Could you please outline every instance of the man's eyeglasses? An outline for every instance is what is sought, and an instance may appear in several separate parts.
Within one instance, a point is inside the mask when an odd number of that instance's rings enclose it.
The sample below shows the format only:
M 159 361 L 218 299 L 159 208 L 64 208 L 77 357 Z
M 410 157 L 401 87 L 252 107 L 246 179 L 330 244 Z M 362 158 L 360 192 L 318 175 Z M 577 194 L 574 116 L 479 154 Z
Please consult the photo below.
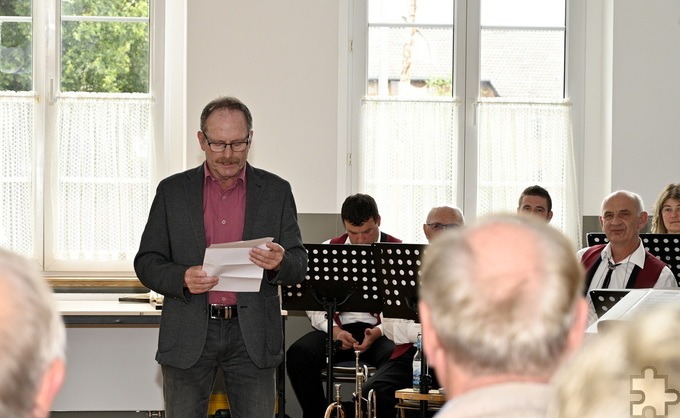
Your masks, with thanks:
M 203 134 L 206 142 L 211 150 L 212 151 L 217 153 L 224 152 L 228 146 L 231 148 L 232 152 L 241 152 L 245 151 L 247 147 L 250 142 L 250 134 L 242 141 L 237 141 L 229 143 L 221 142 L 211 142 L 204 131 Z
M 432 223 L 428 223 L 427 226 L 435 230 L 439 230 L 452 229 L 459 227 L 459 225 L 457 224 L 452 224 Z

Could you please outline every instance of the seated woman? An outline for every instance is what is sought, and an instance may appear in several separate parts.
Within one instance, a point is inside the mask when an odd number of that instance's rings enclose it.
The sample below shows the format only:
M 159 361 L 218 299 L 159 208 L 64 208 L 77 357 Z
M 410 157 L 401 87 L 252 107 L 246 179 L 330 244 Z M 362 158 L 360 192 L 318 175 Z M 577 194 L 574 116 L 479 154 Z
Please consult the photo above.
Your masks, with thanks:
M 680 183 L 671 183 L 665 187 L 657 199 L 654 209 L 654 216 L 652 222 L 651 233 L 673 234 L 680 234 Z

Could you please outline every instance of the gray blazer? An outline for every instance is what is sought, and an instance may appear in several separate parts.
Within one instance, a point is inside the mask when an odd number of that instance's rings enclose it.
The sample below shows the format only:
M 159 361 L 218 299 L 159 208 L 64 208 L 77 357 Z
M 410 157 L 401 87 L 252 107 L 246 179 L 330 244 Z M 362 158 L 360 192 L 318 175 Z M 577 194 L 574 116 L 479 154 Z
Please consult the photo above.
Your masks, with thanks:
M 161 319 L 158 349 L 156 359 L 160 364 L 185 369 L 194 365 L 200 356 L 205 344 L 208 323 L 207 306 L 207 294 L 191 294 L 183 285 L 184 272 L 191 266 L 202 265 L 206 246 L 203 212 L 204 165 L 166 178 L 159 184 L 134 262 L 136 274 L 145 286 L 165 296 Z M 286 250 L 279 272 L 265 271 L 259 292 L 237 292 L 238 319 L 246 349 L 254 364 L 261 368 L 273 368 L 283 360 L 283 333 L 278 286 L 300 283 L 304 280 L 307 267 L 307 254 L 303 245 L 297 219 L 297 210 L 289 183 L 278 176 L 246 164 L 246 209 L 243 241 L 270 236 Z

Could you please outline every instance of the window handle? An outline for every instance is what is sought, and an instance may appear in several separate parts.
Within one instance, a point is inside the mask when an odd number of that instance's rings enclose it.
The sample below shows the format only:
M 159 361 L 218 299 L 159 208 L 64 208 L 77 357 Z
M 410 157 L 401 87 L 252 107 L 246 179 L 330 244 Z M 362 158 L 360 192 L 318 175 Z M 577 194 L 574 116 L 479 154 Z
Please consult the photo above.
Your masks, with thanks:
M 52 77 L 49 82 L 48 102 L 50 104 L 54 104 L 55 102 L 54 81 L 55 81 Z

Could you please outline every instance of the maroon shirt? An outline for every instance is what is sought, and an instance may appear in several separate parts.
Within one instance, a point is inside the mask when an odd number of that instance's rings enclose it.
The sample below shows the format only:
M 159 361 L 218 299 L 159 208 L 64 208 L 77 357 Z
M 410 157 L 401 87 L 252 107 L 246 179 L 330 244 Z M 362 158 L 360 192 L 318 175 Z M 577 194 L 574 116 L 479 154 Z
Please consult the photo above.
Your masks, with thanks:
M 208 166 L 204 162 L 204 171 L 205 175 L 203 197 L 203 208 L 204 226 L 206 238 L 206 246 L 208 247 L 212 244 L 241 241 L 243 236 L 245 218 L 246 196 L 246 185 L 245 166 L 241 171 L 235 183 L 231 188 L 224 190 L 210 172 Z M 210 291 L 208 295 L 208 303 L 214 304 L 235 305 L 237 300 L 235 292 L 219 291 Z

